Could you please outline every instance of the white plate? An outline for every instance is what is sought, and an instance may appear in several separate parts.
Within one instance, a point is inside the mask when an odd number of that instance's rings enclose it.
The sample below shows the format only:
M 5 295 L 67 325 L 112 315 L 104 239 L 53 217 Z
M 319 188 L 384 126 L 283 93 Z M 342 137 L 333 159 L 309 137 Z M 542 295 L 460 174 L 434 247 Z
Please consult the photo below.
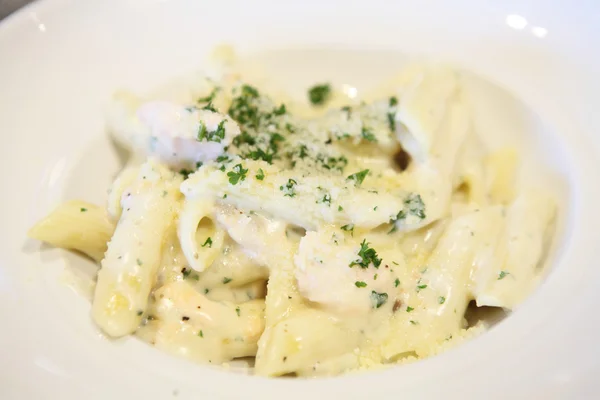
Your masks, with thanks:
M 596 342 L 600 329 L 600 270 L 596 262 L 597 232 L 600 222 L 598 176 L 600 165 L 599 79 L 600 55 L 597 50 L 599 6 L 592 1 L 569 2 L 525 1 L 318 1 L 290 2 L 277 1 L 91 0 L 50 0 L 31 5 L 0 24 L 0 119 L 3 202 L 0 217 L 0 354 L 0 399 L 123 399 L 138 396 L 148 399 L 183 398 L 334 398 L 488 398 L 598 398 L 600 347 Z M 380 372 L 318 380 L 267 380 L 199 366 L 168 356 L 133 338 L 112 342 L 102 337 L 90 321 L 88 301 L 65 285 L 64 268 L 85 268 L 81 261 L 61 251 L 44 249 L 24 238 L 27 228 L 62 199 L 76 197 L 98 201 L 118 163 L 103 135 L 103 104 L 116 86 L 144 90 L 202 64 L 202 58 L 212 46 L 228 41 L 244 52 L 291 47 L 383 50 L 424 54 L 461 65 L 492 80 L 516 96 L 540 118 L 532 143 L 553 169 L 567 180 L 555 183 L 563 201 L 559 241 L 550 276 L 516 313 L 487 333 L 450 352 L 425 361 Z M 373 67 L 382 65 L 378 54 L 371 54 Z

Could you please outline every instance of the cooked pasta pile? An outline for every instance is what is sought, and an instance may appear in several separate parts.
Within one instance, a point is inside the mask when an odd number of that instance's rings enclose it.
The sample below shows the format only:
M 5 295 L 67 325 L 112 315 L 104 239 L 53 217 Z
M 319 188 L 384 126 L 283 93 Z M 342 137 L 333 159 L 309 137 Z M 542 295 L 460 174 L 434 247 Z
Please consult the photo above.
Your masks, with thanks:
M 481 325 L 469 328 L 464 317 L 469 303 L 512 310 L 537 283 L 555 212 L 554 202 L 537 188 L 519 190 L 514 182 L 519 158 L 512 148 L 488 153 L 472 127 L 470 111 L 459 72 L 438 65 L 413 65 L 406 69 L 384 97 L 364 103 L 351 98 L 341 107 L 327 84 L 315 86 L 309 93 L 313 114 L 310 118 L 295 113 L 293 104 L 272 99 L 225 63 L 219 72 L 192 82 L 190 92 L 195 100 L 182 103 L 141 98 L 122 92 L 115 95 L 108 126 L 119 143 L 131 151 L 131 158 L 111 186 L 106 207 L 69 200 L 32 228 L 28 235 L 53 245 L 85 253 L 100 264 L 92 309 L 93 320 L 108 336 L 119 337 L 135 333 L 158 348 L 192 359 L 218 364 L 245 357 L 255 357 L 255 373 L 267 376 L 294 374 L 301 376 L 332 375 L 430 356 L 485 328 Z

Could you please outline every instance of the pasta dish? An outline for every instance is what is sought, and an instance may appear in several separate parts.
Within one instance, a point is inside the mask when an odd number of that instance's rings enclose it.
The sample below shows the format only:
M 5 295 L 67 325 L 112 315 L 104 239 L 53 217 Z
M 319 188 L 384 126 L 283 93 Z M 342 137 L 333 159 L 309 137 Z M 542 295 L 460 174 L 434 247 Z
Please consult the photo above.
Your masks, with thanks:
M 320 376 L 381 367 L 432 356 L 484 330 L 486 323 L 467 324 L 465 316 L 468 307 L 495 307 L 512 311 L 541 279 L 541 265 L 552 234 L 555 211 L 554 201 L 537 188 L 522 188 L 517 184 L 518 156 L 514 148 L 487 150 L 473 127 L 468 95 L 458 71 L 438 64 L 410 64 L 374 98 L 347 97 L 325 82 L 309 88 L 305 103 L 279 97 L 248 81 L 227 53 L 213 60 L 212 70 L 190 81 L 180 102 L 152 96 L 141 98 L 127 92 L 116 92 L 107 117 L 109 131 L 118 144 L 129 151 L 129 159 L 110 187 L 104 206 L 74 200 L 65 202 L 30 230 L 29 236 L 59 247 L 76 250 L 99 262 L 99 268 L 92 307 L 93 320 L 106 335 L 115 338 L 134 334 L 164 351 L 214 365 L 244 359 L 253 365 L 255 374 L 267 376 Z

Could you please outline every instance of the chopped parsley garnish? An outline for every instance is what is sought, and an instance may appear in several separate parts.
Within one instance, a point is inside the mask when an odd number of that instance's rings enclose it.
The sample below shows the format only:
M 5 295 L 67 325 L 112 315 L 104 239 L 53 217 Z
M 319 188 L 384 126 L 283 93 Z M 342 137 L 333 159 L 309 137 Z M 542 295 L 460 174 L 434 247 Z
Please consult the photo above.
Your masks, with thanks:
M 408 209 L 408 213 L 403 210 L 398 214 L 397 219 L 404 219 L 408 215 L 413 215 L 421 219 L 426 218 L 425 210 L 425 206 L 421 197 L 420 194 L 411 193 L 405 198 L 404 203 Z
M 251 86 L 245 84 L 241 86 L 241 90 L 239 95 L 233 98 L 231 105 L 227 113 L 236 121 L 245 127 L 258 128 L 259 126 L 262 115 L 260 112 L 256 103 L 256 99 L 258 99 L 259 95 L 258 91 Z
M 343 211 L 343 207 L 342 206 L 338 206 L 338 210 L 339 212 Z
M 394 282 L 395 287 L 398 287 L 400 285 L 400 281 L 397 277 Z
M 373 142 L 377 142 L 377 140 L 375 136 L 368 128 L 364 127 L 363 127 L 361 131 L 361 137 L 368 141 Z
M 225 134 L 225 129 L 224 125 L 227 120 L 222 120 L 218 125 L 216 130 L 211 132 L 208 131 L 205 124 L 201 122 L 199 124 L 197 139 L 199 142 L 205 139 L 210 142 L 210 141 L 220 143 L 223 138 L 224 140 Z
M 209 111 L 214 112 L 216 113 L 217 111 L 214 107 L 213 103 L 211 102 L 210 102 L 201 109 Z
M 279 116 L 284 115 L 286 112 L 286 108 L 285 104 L 281 104 L 280 107 L 276 108 L 273 112 L 274 115 Z
M 413 307 L 407 306 L 406 311 L 409 312 L 413 311 L 414 309 Z
M 265 177 L 264 172 L 260 167 L 256 175 L 255 174 L 255 178 L 258 180 L 261 180 L 261 182 L 264 178 Z
M 232 278 L 226 277 L 224 277 L 222 281 L 224 283 L 222 284 L 227 284 L 232 281 Z
M 86 208 L 82 208 L 84 207 L 80 208 L 80 212 L 86 212 L 89 210 Z
M 317 202 L 319 203 L 323 203 L 328 205 L 329 207 L 331 204 L 331 195 L 328 193 L 326 193 L 320 201 Z
M 319 84 L 312 87 L 308 90 L 308 97 L 312 105 L 323 105 L 330 98 L 331 94 L 331 85 L 327 84 Z
M 212 247 L 213 242 L 211 237 L 208 237 L 204 243 L 203 245 L 202 243 L 202 247 L 204 247 L 208 246 L 209 248 L 213 248 Z
M 342 230 L 351 232 L 352 236 L 353 235 L 354 229 L 354 224 L 346 224 L 348 225 L 341 226 L 341 228 Z
M 259 97 L 259 93 L 257 89 L 249 85 L 245 84 L 242 87 L 242 95 L 254 98 L 258 98 Z
M 417 286 L 417 292 L 418 292 L 422 290 L 427 288 L 427 284 L 420 284 L 418 285 Z
M 246 153 L 242 154 L 242 157 L 251 159 L 256 161 L 257 160 L 262 160 L 270 164 L 272 164 L 273 159 L 275 155 L 275 152 L 270 149 L 264 150 L 260 148 L 257 148 L 253 150 Z
M 438 297 L 438 303 L 440 304 L 444 304 L 446 300 L 446 298 L 442 296 Z
M 363 281 L 356 281 L 355 284 L 356 287 L 361 288 L 365 287 L 368 285 Z
M 199 330 L 198 335 L 199 337 L 203 338 L 204 337 L 203 332 L 202 330 Z
M 139 266 L 143 265 L 143 261 L 142 263 L 141 259 L 138 258 L 137 260 L 136 258 L 136 262 L 138 266 Z
M 396 128 L 395 119 L 395 111 L 391 111 L 387 113 L 388 124 L 390 128 L 390 131 L 395 132 Z M 391 108 L 395 107 L 398 103 L 398 101 L 396 97 L 390 97 L 389 102 L 389 107 Z
M 242 132 L 233 139 L 233 144 L 238 147 L 243 144 L 253 145 L 256 143 L 256 139 L 249 134 L 244 129 Z
M 186 169 L 181 169 L 179 172 L 183 177 L 184 180 L 188 179 L 189 175 L 193 173 L 194 171 Z
M 284 196 L 292 197 L 296 196 L 295 187 L 295 186 L 298 182 L 290 178 L 286 184 L 281 186 L 280 187 L 280 191 L 284 191 Z
M 238 317 L 240 316 L 240 308 L 238 305 L 235 310 Z
M 143 311 L 142 310 L 138 310 L 137 312 L 137 316 L 141 316 L 143 313 Z
M 404 208 L 398 212 L 396 216 L 390 220 L 390 223 L 393 223 L 397 221 L 405 220 L 407 216 L 412 215 L 420 219 L 426 219 L 425 209 L 425 205 L 420 195 L 421 194 L 410 193 L 404 200 Z M 388 233 L 392 233 L 396 231 L 397 227 L 395 225 Z
M 354 181 L 356 186 L 358 186 L 362 183 L 369 172 L 369 169 L 366 169 L 353 174 L 352 174 L 347 177 L 347 180 L 352 180 Z
M 192 271 L 191 269 L 187 268 L 183 268 L 182 271 L 183 278 L 186 279 L 189 277 Z
M 417 325 L 419 323 L 413 320 L 408 321 L 413 325 Z
M 373 308 L 379 308 L 388 301 L 388 294 L 386 293 L 379 293 L 375 291 L 372 291 L 370 296 L 371 302 Z
M 500 272 L 497 279 L 500 280 L 504 279 L 504 278 L 511 273 L 504 271 L 500 271 Z
M 227 175 L 229 178 L 229 183 L 233 185 L 236 185 L 241 179 L 241 181 L 245 180 L 248 169 L 244 169 L 242 165 L 243 164 L 238 164 L 233 167 L 232 171 L 228 172 Z
M 203 97 L 198 99 L 197 102 L 198 103 L 211 103 L 214 99 L 217 93 L 220 89 L 219 87 L 215 87 L 208 96 Z
M 322 154 L 318 154 L 315 159 L 319 162 L 324 169 L 331 170 L 339 170 L 341 173 L 348 164 L 348 159 L 343 155 L 337 158 L 327 156 Z
M 361 247 L 358 253 L 360 260 L 353 261 L 348 265 L 351 267 L 357 265 L 364 269 L 369 267 L 372 262 L 375 268 L 379 268 L 382 261 L 380 257 L 379 259 L 376 250 L 369 247 L 369 243 L 367 243 L 365 238 L 361 244 Z
M 216 162 L 224 163 L 225 162 L 229 162 L 230 160 L 229 156 L 226 154 L 222 154 L 216 158 Z

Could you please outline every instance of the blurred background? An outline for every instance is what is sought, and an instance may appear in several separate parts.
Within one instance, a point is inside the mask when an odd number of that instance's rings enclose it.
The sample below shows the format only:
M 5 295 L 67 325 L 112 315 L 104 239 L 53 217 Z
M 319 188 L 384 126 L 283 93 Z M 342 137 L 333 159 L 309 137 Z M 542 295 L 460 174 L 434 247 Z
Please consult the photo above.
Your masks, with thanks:
M 32 2 L 32 0 L 0 0 L 0 20 L 4 18 L 10 14 L 28 3 Z

